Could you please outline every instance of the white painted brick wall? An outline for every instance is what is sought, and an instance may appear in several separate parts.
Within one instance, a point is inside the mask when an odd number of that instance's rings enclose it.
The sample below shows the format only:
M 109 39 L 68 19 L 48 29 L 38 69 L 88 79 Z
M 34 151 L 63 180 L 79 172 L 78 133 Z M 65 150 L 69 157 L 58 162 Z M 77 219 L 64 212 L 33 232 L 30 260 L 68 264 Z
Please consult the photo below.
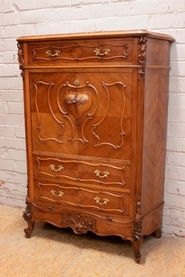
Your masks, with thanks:
M 185 30 L 185 0 L 179 0 L 61 0 L 34 0 L 30 1 L 16 0 L 0 0 L 0 203 L 5 204 L 19 206 L 24 206 L 27 180 L 26 173 L 26 163 L 25 140 L 23 105 L 22 84 L 17 59 L 17 49 L 16 40 L 18 36 L 27 35 L 85 32 L 116 30 L 143 29 L 160 32 L 172 35 L 176 41 L 172 46 L 171 51 L 171 61 L 168 126 L 165 190 L 165 203 L 163 221 L 163 232 L 168 235 L 180 237 L 185 237 Z

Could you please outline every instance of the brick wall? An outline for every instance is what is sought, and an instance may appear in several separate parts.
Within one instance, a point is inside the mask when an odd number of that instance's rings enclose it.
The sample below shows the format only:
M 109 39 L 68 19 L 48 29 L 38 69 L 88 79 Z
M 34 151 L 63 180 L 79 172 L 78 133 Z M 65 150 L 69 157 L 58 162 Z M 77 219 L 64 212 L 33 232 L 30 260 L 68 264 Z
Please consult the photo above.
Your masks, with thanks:
M 168 127 L 165 191 L 165 202 L 163 222 L 163 233 L 173 236 L 185 237 L 185 30 L 185 0 L 85 0 L 32 0 L 28 1 L 18 0 L 0 0 L 0 203 L 5 204 L 19 206 L 24 206 L 27 180 L 26 171 L 25 138 L 24 125 L 22 85 L 17 59 L 17 53 L 16 38 L 22 35 L 34 35 L 41 34 L 87 32 L 112 30 L 147 29 L 172 35 L 176 41 L 172 46 L 171 55 L 170 89 Z

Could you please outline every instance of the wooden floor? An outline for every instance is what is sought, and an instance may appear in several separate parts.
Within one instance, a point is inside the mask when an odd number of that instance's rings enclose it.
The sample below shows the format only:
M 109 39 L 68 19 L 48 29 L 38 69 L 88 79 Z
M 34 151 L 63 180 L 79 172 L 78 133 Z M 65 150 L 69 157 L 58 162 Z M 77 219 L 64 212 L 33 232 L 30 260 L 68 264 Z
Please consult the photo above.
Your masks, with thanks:
M 37 223 L 36 227 L 30 239 L 25 238 L 23 230 L 27 225 L 22 216 L 23 209 L 0 205 L 0 277 L 96 277 L 149 277 L 153 276 L 158 277 L 185 277 L 185 240 L 176 239 L 163 236 L 160 240 L 151 236 L 145 239 L 142 248 L 142 257 L 140 265 L 136 264 L 133 258 L 132 245 L 128 242 L 123 242 L 121 238 L 115 237 L 99 237 L 91 233 L 80 236 L 75 235 L 70 229 L 60 229 L 46 223 Z

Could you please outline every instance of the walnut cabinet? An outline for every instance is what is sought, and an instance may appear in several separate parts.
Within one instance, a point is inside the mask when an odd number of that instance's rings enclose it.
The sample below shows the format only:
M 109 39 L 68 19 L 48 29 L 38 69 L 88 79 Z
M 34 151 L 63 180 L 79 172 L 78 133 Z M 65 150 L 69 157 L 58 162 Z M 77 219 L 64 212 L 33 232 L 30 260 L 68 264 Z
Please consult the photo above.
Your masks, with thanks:
M 40 36 L 30 36 L 18 38 L 18 59 L 23 79 L 27 154 L 27 167 L 28 179 L 26 205 L 24 217 L 28 224 L 25 232 L 27 239 L 31 235 L 36 221 L 45 221 L 60 227 L 71 227 L 76 234 L 82 234 L 91 231 L 101 236 L 116 235 L 132 242 L 135 258 L 139 264 L 141 255 L 140 250 L 144 235 L 156 234 L 160 238 L 162 220 L 167 113 L 170 45 L 174 38 L 166 35 L 141 30 L 132 31 Z

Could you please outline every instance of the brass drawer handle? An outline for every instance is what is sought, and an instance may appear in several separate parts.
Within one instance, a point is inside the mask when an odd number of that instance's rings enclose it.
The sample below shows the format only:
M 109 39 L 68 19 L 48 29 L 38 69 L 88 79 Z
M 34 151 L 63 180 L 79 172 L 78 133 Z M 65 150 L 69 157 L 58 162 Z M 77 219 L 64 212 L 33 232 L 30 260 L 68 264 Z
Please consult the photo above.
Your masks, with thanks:
M 95 197 L 94 200 L 95 200 L 97 204 L 104 205 L 106 205 L 109 201 L 109 199 L 107 198 L 103 198 L 101 203 L 101 199 L 99 197 Z
M 57 172 L 62 170 L 63 169 L 65 168 L 61 165 L 58 165 L 58 167 L 59 168 L 55 169 L 55 165 L 52 164 L 49 166 L 51 170 Z
M 57 195 L 57 192 L 58 191 L 53 190 L 50 191 L 50 192 L 53 196 L 58 197 L 62 197 L 64 194 L 65 193 L 61 190 L 60 192 L 59 190 Z
M 97 177 L 102 178 L 107 178 L 110 173 L 108 171 L 104 171 L 101 176 L 101 171 L 97 170 L 94 171 L 94 172 Z
M 49 57 L 58 57 L 60 53 L 60 50 L 55 49 L 49 50 L 49 49 L 44 53 Z
M 101 53 L 101 51 L 100 53 L 101 49 L 96 48 L 93 52 L 94 52 L 96 56 L 100 55 L 98 56 L 103 56 L 108 55 L 108 54 L 110 51 L 111 50 L 107 48 L 103 49 L 104 52 Z

